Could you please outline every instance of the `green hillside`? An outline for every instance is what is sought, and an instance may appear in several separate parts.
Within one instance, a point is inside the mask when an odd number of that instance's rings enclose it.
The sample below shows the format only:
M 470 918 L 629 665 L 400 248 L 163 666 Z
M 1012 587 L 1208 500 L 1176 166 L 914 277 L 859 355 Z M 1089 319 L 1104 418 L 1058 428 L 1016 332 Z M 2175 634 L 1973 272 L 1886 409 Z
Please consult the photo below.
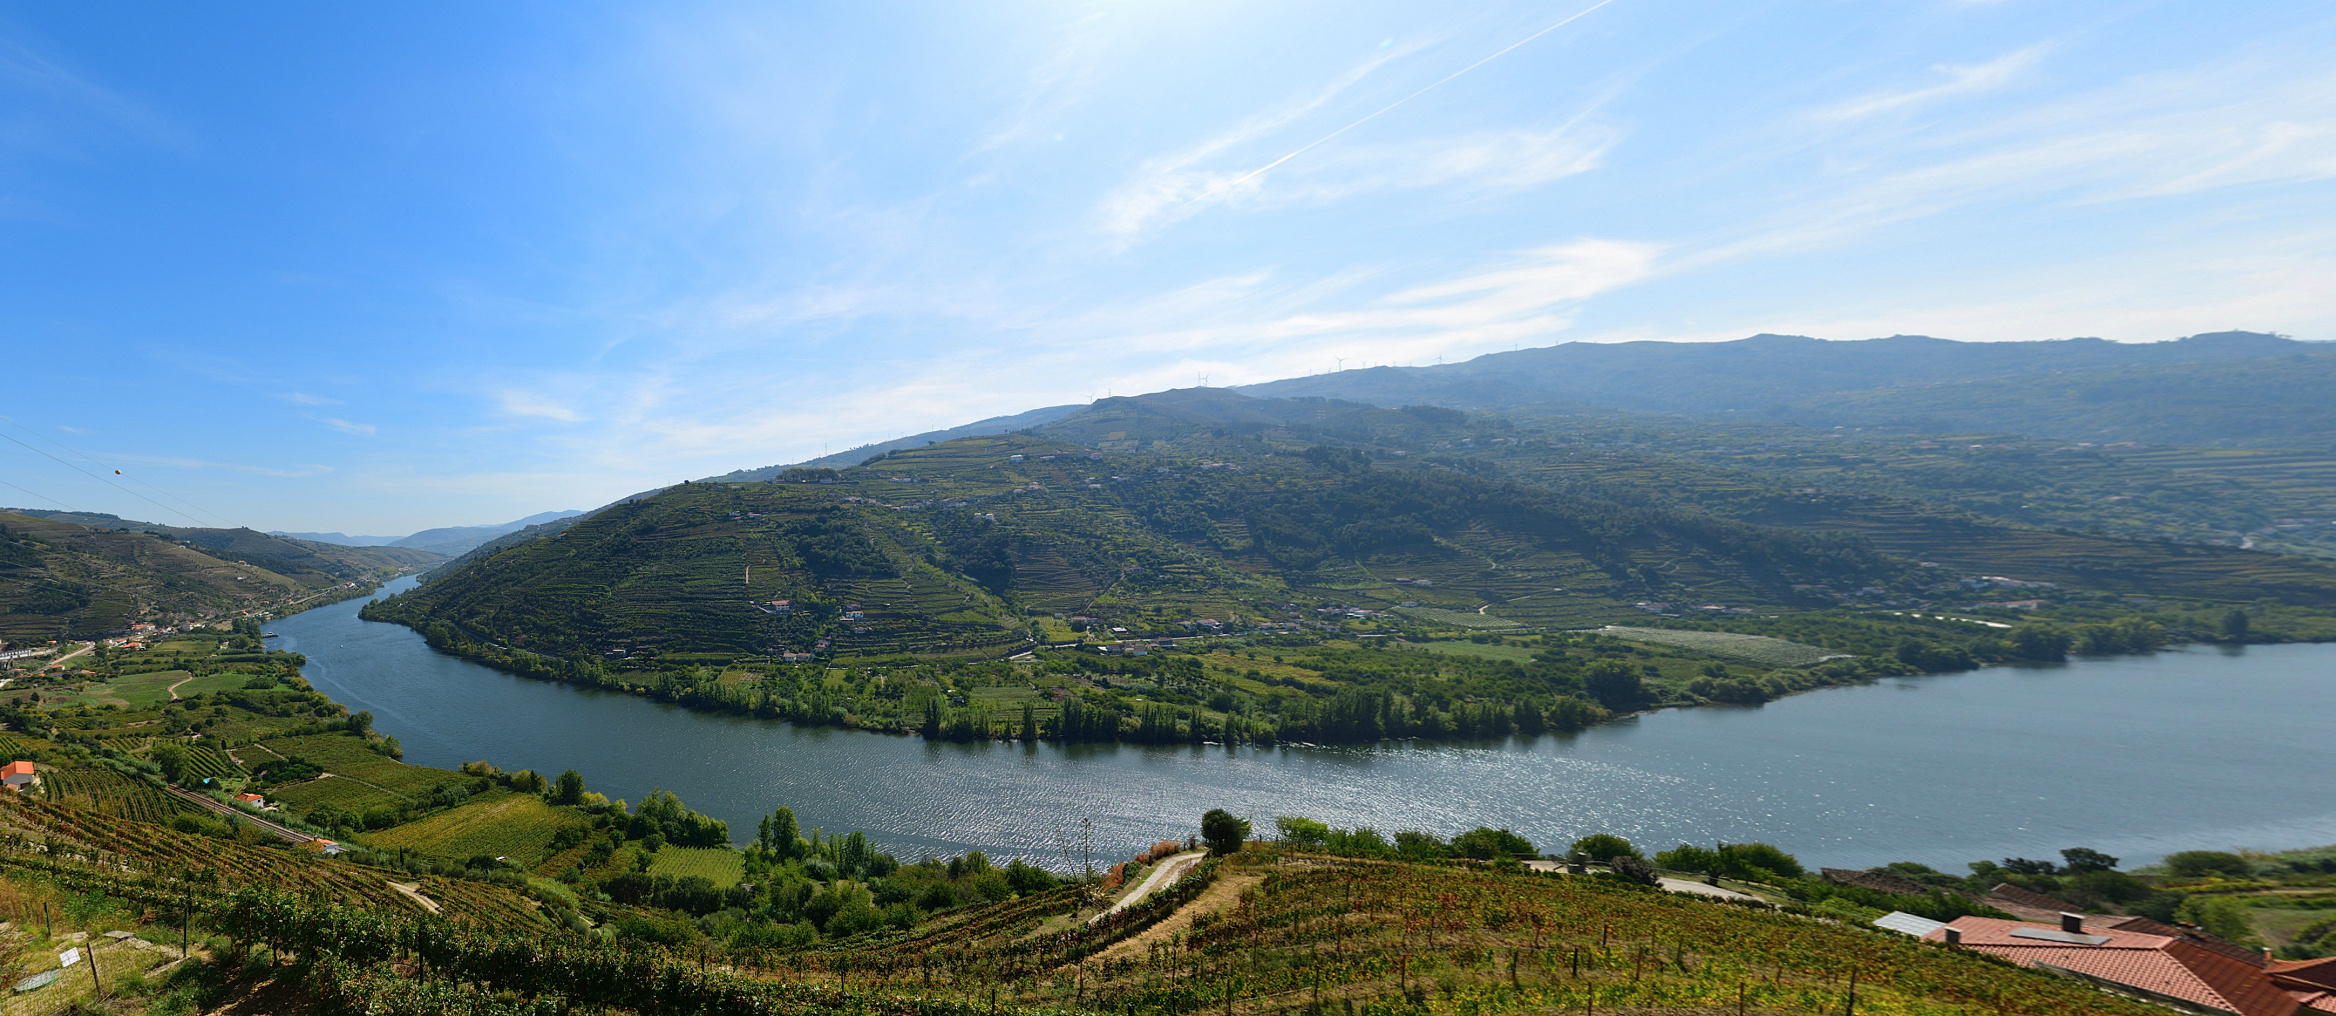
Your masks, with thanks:
M 0 511 L 0 638 L 11 640 L 87 639 L 141 622 L 168 625 L 210 620 L 247 612 L 288 607 L 345 594 L 343 583 L 365 584 L 402 570 L 396 558 L 350 554 L 347 559 L 317 555 L 310 559 L 232 556 L 232 549 L 216 550 L 139 530 L 99 527 Z M 266 561 L 293 569 L 288 574 L 262 566 Z M 294 543 L 262 536 L 273 545 Z M 357 553 L 375 548 L 336 548 Z M 208 532 L 242 534 L 249 530 Z
M 765 483 L 687 484 L 578 522 L 554 538 L 525 543 L 440 573 L 419 589 L 369 608 L 373 618 L 446 623 L 473 637 L 556 657 L 621 649 L 753 653 L 810 648 L 824 638 L 840 649 L 902 652 L 1022 641 L 1030 616 L 1079 613 L 1125 622 L 1270 612 L 1296 594 L 1374 587 L 1403 578 L 1420 605 L 1474 611 L 1488 601 L 1513 605 L 1502 614 L 1521 623 L 1554 623 L 1614 610 L 1665 589 L 1769 605 L 1807 601 L 1793 587 L 1883 582 L 1905 568 L 1851 539 L 1744 525 L 1697 512 L 1627 505 L 1330 449 L 1214 463 L 1092 449 L 1028 435 L 958 440 L 892 455 L 833 475 L 803 472 Z M 770 600 L 791 600 L 791 614 L 768 613 Z

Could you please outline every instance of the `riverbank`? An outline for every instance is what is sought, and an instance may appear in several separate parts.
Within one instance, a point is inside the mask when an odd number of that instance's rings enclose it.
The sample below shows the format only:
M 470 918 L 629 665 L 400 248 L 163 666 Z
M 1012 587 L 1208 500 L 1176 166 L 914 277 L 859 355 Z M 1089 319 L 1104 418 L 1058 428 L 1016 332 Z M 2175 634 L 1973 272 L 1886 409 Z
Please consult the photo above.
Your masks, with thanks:
M 1173 817 L 1221 806 L 1244 815 L 1308 814 L 1340 826 L 1464 828 L 1483 823 L 1558 843 L 1598 827 L 1646 844 L 1759 840 L 1781 844 L 1814 865 L 1864 867 L 1890 858 L 1955 868 L 1975 857 L 2031 856 L 2080 842 L 2139 861 L 2206 844 L 2284 848 L 2336 842 L 2336 790 L 2290 777 L 2336 763 L 2317 717 L 2336 713 L 2336 645 L 2194 647 L 2147 655 L 1996 667 L 1952 675 L 1889 678 L 1752 705 L 1657 710 L 1572 733 L 1312 747 L 931 741 L 686 709 L 640 697 L 523 678 L 433 651 L 411 628 L 361 621 L 347 602 L 276 624 L 314 684 L 400 738 L 409 761 L 450 768 L 484 757 L 507 769 L 580 770 L 594 789 L 636 801 L 660 786 L 741 829 L 784 802 L 810 827 L 861 829 L 900 857 L 978 849 L 1074 865 L 1083 828 L 1099 842 L 1148 842 L 1183 834 Z M 2030 790 L 2005 785 L 2005 771 L 2053 774 Z M 2231 786 L 2288 787 L 2277 796 L 2229 793 Z M 1273 653 L 1259 648 L 1255 665 L 1271 672 Z
M 1707 619 L 1649 619 L 1662 628 L 1614 628 L 1523 636 L 1484 633 L 1351 638 L 1319 633 L 1186 638 L 1171 642 L 1032 646 L 1007 658 L 956 656 L 786 662 L 767 657 L 673 653 L 624 659 L 556 658 L 517 647 L 417 611 L 403 595 L 368 603 L 361 618 L 410 626 L 435 650 L 522 677 L 638 696 L 703 712 L 953 741 L 1173 744 L 1367 744 L 1390 738 L 1453 742 L 1576 731 L 1658 709 L 1763 703 L 1803 692 L 1915 675 L 1957 673 L 1993 664 L 2062 662 L 2074 654 L 2143 654 L 2189 644 L 2257 644 L 2322 633 L 2282 614 L 2278 625 L 2233 633 L 2227 613 L 2211 631 L 2189 608 L 2153 614 L 2093 610 L 2054 621 L 1998 610 L 2007 620 L 1946 614 L 1832 611 Z

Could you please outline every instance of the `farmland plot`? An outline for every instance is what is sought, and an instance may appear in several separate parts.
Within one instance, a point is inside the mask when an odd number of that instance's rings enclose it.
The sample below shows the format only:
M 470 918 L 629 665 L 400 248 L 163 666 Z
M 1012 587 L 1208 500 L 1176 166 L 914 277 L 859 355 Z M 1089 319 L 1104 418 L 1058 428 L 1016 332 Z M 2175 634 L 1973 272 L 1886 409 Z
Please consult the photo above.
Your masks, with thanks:
M 1851 654 L 1836 653 L 1823 648 L 1771 637 L 1727 632 L 1663 629 L 1607 625 L 1596 633 L 1624 639 L 1678 647 L 1770 666 L 1806 666 L 1830 660 L 1848 658 Z

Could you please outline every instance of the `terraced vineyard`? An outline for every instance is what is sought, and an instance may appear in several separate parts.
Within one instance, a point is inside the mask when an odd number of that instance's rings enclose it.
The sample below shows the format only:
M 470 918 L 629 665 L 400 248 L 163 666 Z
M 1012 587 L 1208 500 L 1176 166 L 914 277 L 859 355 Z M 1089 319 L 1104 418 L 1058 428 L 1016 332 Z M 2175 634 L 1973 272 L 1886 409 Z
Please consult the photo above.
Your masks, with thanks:
M 13 847 L 21 856 L 42 840 L 61 845 L 68 855 L 77 853 L 145 875 L 199 873 L 223 886 L 260 885 L 281 888 L 307 897 L 393 913 L 421 914 L 417 904 L 390 886 L 388 873 L 277 846 L 252 845 L 186 833 L 134 819 L 129 821 L 64 805 L 10 796 L 0 800 L 0 818 L 30 840 L 0 841 L 0 852 Z M 423 893 L 440 904 L 448 916 L 483 930 L 540 931 L 544 920 L 532 903 L 507 888 L 478 882 L 423 878 Z
M 743 855 L 737 851 L 724 848 L 688 848 L 667 846 L 656 852 L 648 870 L 652 876 L 701 877 L 708 879 L 718 888 L 728 888 L 739 884 L 744 876 Z
M 1397 612 L 1454 627 L 1473 629 L 1494 629 L 1519 627 L 1518 622 L 1492 615 L 1430 607 L 1398 607 L 1394 608 Z
M 211 748 L 199 746 L 189 746 L 185 748 L 187 782 L 192 783 L 206 778 L 219 779 L 244 776 L 244 771 L 230 760 L 224 753 Z
M 163 822 L 179 814 L 199 813 L 202 809 L 149 783 L 127 777 L 106 767 L 60 768 L 41 775 L 47 799 L 65 805 L 138 822 Z

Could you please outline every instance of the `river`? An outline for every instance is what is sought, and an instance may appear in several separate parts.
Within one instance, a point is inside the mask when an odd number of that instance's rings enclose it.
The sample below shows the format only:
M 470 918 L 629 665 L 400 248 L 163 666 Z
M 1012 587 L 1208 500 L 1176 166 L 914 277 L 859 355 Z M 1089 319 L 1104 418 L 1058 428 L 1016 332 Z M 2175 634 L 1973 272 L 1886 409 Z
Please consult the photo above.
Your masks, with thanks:
M 359 621 L 354 599 L 273 621 L 273 647 L 307 654 L 307 678 L 342 704 L 375 713 L 377 730 L 398 737 L 411 764 L 448 767 L 483 758 L 507 769 L 580 770 L 593 790 L 634 801 L 661 787 L 751 839 L 758 818 L 784 803 L 810 828 L 864 831 L 904 859 L 972 848 L 1060 865 L 1079 857 L 1083 829 L 1098 860 L 1118 859 L 1159 838 L 1184 838 L 1212 806 L 1251 816 L 1265 832 L 1276 814 L 1304 814 L 1336 825 L 1455 832 L 1481 824 L 1514 829 L 1548 852 L 1590 832 L 1616 832 L 1643 846 L 1754 840 L 1774 843 L 1813 865 L 1860 867 L 1907 859 L 1958 872 L 1970 859 L 2055 856 L 2060 848 L 2088 845 L 2136 864 L 2179 849 L 2289 848 L 2336 841 L 2336 644 L 2208 648 L 1906 679 L 1806 693 L 1761 706 L 1666 710 L 1575 734 L 1464 743 L 1319 747 L 954 744 L 694 712 L 634 697 L 519 678 L 433 651 L 407 627 Z

